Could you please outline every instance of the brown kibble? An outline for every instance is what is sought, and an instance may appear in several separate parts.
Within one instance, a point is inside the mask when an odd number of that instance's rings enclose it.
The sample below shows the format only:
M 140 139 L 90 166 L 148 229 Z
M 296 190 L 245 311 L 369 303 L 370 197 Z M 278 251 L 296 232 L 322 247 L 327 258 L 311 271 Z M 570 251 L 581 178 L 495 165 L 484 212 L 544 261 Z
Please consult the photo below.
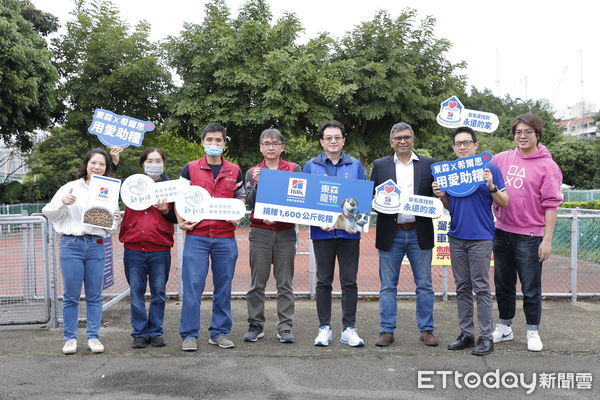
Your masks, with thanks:
M 89 224 L 100 226 L 108 228 L 111 228 L 113 224 L 113 214 L 110 212 L 102 208 L 90 208 L 84 213 L 84 217 L 83 222 Z

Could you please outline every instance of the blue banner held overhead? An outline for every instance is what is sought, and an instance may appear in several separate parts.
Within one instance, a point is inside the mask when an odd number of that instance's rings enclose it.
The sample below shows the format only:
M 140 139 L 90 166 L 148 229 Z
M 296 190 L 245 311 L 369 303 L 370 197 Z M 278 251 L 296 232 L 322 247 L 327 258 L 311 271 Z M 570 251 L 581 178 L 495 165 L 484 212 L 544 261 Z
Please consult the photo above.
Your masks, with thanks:
M 373 182 L 369 181 L 308 174 L 265 169 L 261 169 L 255 208 L 254 216 L 261 219 L 317 226 L 329 226 L 342 229 L 367 232 L 370 215 L 373 186 Z
M 487 163 L 491 161 L 492 157 L 490 153 L 484 152 L 474 156 L 460 158 L 453 161 L 446 161 L 435 163 L 431 166 L 432 174 L 440 189 L 455 197 L 464 197 L 474 192 L 480 184 L 486 182 L 483 178 L 483 173 Z
M 145 132 L 154 130 L 155 126 L 152 122 L 140 120 L 135 118 L 123 115 L 119 115 L 107 110 L 101 109 L 95 109 L 90 126 L 88 128 L 88 132 L 97 136 L 101 143 L 108 147 L 115 146 L 125 148 L 131 145 L 141 147 Z

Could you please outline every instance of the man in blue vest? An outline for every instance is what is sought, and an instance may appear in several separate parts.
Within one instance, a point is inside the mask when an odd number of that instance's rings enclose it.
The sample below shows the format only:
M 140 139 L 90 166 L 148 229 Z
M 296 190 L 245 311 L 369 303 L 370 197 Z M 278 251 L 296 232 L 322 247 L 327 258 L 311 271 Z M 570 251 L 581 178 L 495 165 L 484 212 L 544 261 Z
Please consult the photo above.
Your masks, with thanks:
M 364 346 L 364 342 L 359 336 L 355 328 L 357 302 L 358 298 L 357 278 L 360 243 L 360 233 L 329 227 L 324 228 L 311 226 L 311 235 L 317 266 L 317 279 L 316 294 L 317 312 L 320 325 L 318 335 L 315 340 L 315 346 L 328 346 L 333 339 L 330 326 L 332 295 L 332 286 L 336 256 L 339 264 L 339 273 L 342 295 L 343 328 L 340 341 L 354 347 Z M 320 143 L 324 151 L 306 163 L 303 170 L 305 173 L 355 179 L 366 179 L 365 169 L 358 160 L 349 156 L 342 151 L 346 137 L 343 125 L 337 121 L 331 121 L 323 124 L 319 129 Z

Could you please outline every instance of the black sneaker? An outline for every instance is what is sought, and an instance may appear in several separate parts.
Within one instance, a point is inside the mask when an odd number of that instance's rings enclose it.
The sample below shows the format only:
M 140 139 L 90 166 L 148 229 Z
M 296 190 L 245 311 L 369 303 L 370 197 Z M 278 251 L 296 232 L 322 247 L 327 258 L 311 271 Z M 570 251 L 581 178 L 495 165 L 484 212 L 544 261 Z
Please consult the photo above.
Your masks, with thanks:
M 166 346 L 166 342 L 163 337 L 164 336 L 155 336 L 150 338 L 150 345 L 153 347 L 161 347 Z
M 248 331 L 243 335 L 243 340 L 247 342 L 255 342 L 259 339 L 263 337 L 264 337 L 263 328 L 262 326 L 256 323 L 250 323 Z
M 140 348 L 144 348 L 148 346 L 148 342 L 147 338 L 143 337 L 134 337 L 132 345 L 132 348 L 136 348 L 136 349 Z
M 293 343 L 295 342 L 295 338 L 293 334 L 290 330 L 282 330 L 277 333 L 277 337 L 281 343 Z

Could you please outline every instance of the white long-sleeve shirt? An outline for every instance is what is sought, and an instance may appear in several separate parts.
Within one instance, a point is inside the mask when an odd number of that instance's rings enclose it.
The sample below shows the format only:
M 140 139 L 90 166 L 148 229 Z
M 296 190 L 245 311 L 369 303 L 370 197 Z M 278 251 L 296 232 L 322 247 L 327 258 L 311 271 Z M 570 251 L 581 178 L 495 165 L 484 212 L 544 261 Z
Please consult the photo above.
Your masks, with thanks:
M 118 231 L 119 227 L 120 219 L 113 229 L 105 229 L 86 225 L 81 222 L 85 204 L 88 196 L 89 187 L 82 178 L 69 182 L 62 186 L 55 194 L 50 202 L 42 210 L 43 214 L 52 222 L 56 232 L 66 235 L 82 236 L 87 234 L 105 237 Z M 63 197 L 73 188 L 72 194 L 76 197 L 75 203 L 71 205 L 66 205 L 62 202 Z

